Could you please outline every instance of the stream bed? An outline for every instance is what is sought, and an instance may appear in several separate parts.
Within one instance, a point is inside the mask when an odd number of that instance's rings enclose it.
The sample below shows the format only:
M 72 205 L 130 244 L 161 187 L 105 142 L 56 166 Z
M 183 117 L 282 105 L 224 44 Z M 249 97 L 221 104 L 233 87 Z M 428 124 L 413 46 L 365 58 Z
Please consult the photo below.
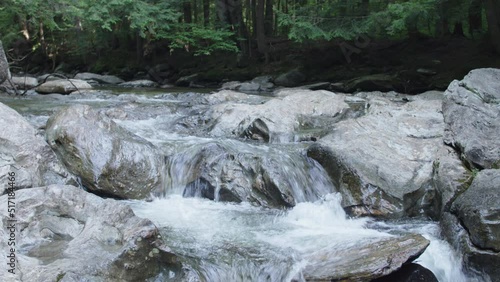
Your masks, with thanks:
M 398 221 L 381 221 L 370 218 L 350 219 L 341 206 L 341 197 L 323 169 L 318 163 L 308 158 L 304 152 L 309 142 L 285 142 L 265 144 L 240 138 L 226 138 L 207 134 L 203 124 L 203 113 L 209 106 L 204 100 L 206 94 L 188 93 L 149 93 L 143 89 L 140 93 L 105 90 L 99 90 L 94 92 L 64 96 L 60 95 L 31 95 L 24 97 L 1 96 L 0 101 L 22 113 L 42 134 L 48 117 L 62 107 L 76 103 L 87 104 L 104 112 L 118 124 L 155 145 L 166 157 L 163 189 L 155 193 L 150 201 L 129 200 L 125 201 L 138 216 L 150 219 L 158 226 L 165 241 L 172 251 L 180 256 L 187 267 L 182 278 L 178 273 L 164 272 L 152 281 L 167 281 L 179 279 L 190 281 L 305 281 L 308 267 L 323 263 L 325 253 L 336 254 L 339 261 L 351 255 L 351 248 L 403 234 L 414 233 L 422 235 L 432 243 L 415 262 L 431 270 L 441 282 L 472 281 L 463 273 L 460 255 L 455 253 L 447 242 L 441 239 L 439 226 L 435 222 L 421 219 Z M 295 205 L 291 208 L 277 208 L 246 202 L 225 202 L 220 200 L 221 186 L 210 187 L 206 182 L 194 181 L 193 172 L 199 164 L 200 152 L 206 152 L 206 147 L 214 145 L 232 158 L 217 158 L 212 162 L 226 169 L 235 159 L 239 162 L 258 160 L 272 169 L 271 176 L 278 175 L 290 186 Z M 249 103 L 263 103 L 271 97 L 254 96 Z M 213 176 L 213 170 L 206 175 Z M 215 182 L 222 181 L 215 177 Z

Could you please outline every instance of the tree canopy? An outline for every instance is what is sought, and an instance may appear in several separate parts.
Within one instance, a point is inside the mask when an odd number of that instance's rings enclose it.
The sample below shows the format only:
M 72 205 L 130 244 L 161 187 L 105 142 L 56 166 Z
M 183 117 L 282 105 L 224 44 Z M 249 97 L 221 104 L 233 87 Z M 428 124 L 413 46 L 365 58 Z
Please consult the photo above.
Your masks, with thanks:
M 173 52 L 177 50 L 195 55 L 209 55 L 218 51 L 240 52 L 242 56 L 261 56 L 267 60 L 271 45 L 277 40 L 291 40 L 299 42 L 329 41 L 338 39 L 351 40 L 367 33 L 370 37 L 394 39 L 409 38 L 421 36 L 441 37 L 453 34 L 473 38 L 488 37 L 494 48 L 500 53 L 500 0 L 294 0 L 81 0 L 1 0 L 0 17 L 0 35 L 6 47 L 21 50 L 20 46 L 30 46 L 24 49 L 41 54 L 55 66 L 63 58 L 72 57 L 82 61 L 133 50 L 138 61 L 161 48 L 162 52 Z

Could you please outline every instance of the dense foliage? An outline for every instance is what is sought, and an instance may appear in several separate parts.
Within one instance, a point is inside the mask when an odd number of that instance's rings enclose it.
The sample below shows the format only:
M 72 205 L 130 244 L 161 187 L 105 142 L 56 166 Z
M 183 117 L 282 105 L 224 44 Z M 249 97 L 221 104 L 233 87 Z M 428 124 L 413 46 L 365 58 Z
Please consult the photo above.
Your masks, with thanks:
M 489 35 L 493 46 L 500 52 L 500 0 L 303 0 L 103 0 L 1 0 L 0 11 L 0 34 L 5 46 L 15 51 L 13 56 L 22 57 L 29 51 L 41 54 L 54 66 L 64 58 L 70 58 L 84 62 L 113 54 L 124 54 L 135 53 L 134 60 L 139 61 L 157 51 L 167 53 L 178 49 L 196 55 L 209 55 L 218 50 L 236 52 L 248 57 L 257 55 L 267 58 L 273 43 L 280 39 L 287 38 L 298 42 L 324 40 L 345 39 L 350 40 L 364 34 L 381 38 L 400 38 L 420 36 L 440 37 L 452 34 L 476 38 L 481 38 Z

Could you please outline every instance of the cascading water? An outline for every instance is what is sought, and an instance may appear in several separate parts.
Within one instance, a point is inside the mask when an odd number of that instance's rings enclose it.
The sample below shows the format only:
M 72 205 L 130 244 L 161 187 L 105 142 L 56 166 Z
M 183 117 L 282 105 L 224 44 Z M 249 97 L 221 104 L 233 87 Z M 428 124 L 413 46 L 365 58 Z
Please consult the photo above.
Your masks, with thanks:
M 341 199 L 323 169 L 314 162 L 299 153 L 302 148 L 295 146 L 254 145 L 234 140 L 226 140 L 180 136 L 159 131 L 164 120 L 152 119 L 141 123 L 125 122 L 119 123 L 169 152 L 173 152 L 167 163 L 168 178 L 165 196 L 149 202 L 135 201 L 129 203 L 137 215 L 153 220 L 162 229 L 162 234 L 174 252 L 181 255 L 191 267 L 188 276 L 197 281 L 305 281 L 302 270 L 308 265 L 314 263 L 314 253 L 326 249 L 340 252 L 353 246 L 390 236 L 394 233 L 421 233 L 432 243 L 417 262 L 433 271 L 441 282 L 468 281 L 462 272 L 459 259 L 446 242 L 438 238 L 437 225 L 433 223 L 382 224 L 372 222 L 368 219 L 348 219 L 340 204 Z M 268 209 L 254 206 L 248 203 L 226 203 L 199 198 L 185 198 L 181 196 L 187 184 L 194 179 L 193 172 L 197 170 L 200 152 L 210 143 L 224 148 L 223 153 L 273 159 L 280 164 L 279 172 L 287 176 L 298 205 L 288 210 Z M 216 154 L 214 161 L 231 161 Z
M 164 114 L 138 119 L 115 119 L 119 124 L 156 145 L 166 156 L 165 188 L 151 202 L 137 201 L 127 201 L 137 215 L 151 219 L 160 229 L 166 244 L 185 261 L 185 273 L 163 273 L 156 281 L 251 281 L 305 281 L 304 271 L 308 266 L 320 263 L 322 251 L 344 253 L 354 246 L 368 244 L 403 233 L 420 233 L 432 242 L 417 262 L 433 271 L 441 282 L 470 281 L 471 277 L 465 277 L 460 266 L 460 259 L 444 241 L 439 238 L 439 228 L 435 223 L 425 222 L 384 223 L 366 219 L 348 219 L 340 204 L 340 198 L 325 172 L 317 163 L 304 156 L 302 144 L 280 144 L 262 145 L 227 139 L 217 139 L 179 134 L 175 129 L 178 120 L 190 113 L 164 110 L 177 107 L 178 99 L 159 97 L 155 98 L 132 95 L 118 96 L 106 95 L 97 99 L 93 96 L 61 98 L 37 97 L 20 101 L 12 100 L 10 105 L 26 115 L 36 126 L 41 125 L 52 111 L 69 103 L 88 103 L 104 109 L 120 106 L 123 111 L 111 113 L 117 115 L 141 112 L 144 105 L 153 105 Z M 251 203 L 259 203 L 257 196 L 245 191 L 238 194 L 244 201 L 220 202 L 224 189 L 238 189 L 241 174 L 248 178 L 244 184 L 266 182 L 276 186 L 277 191 L 294 200 L 288 201 L 295 206 L 287 210 L 265 208 Z M 187 187 L 193 187 L 194 191 L 201 191 L 204 185 L 213 187 L 213 200 L 181 197 Z M 40 101 L 45 103 L 40 111 Z M 228 187 L 226 182 L 231 182 L 233 186 Z M 201 158 L 199 154 L 208 154 Z

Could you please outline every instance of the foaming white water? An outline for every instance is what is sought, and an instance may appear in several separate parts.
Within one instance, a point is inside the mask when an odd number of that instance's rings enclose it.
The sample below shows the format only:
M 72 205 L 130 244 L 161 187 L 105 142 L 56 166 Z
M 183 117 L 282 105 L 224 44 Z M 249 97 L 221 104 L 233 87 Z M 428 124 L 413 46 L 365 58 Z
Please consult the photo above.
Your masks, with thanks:
M 389 231 L 398 233 L 403 232 L 419 233 L 431 242 L 426 250 L 415 262 L 425 267 L 433 272 L 437 279 L 441 282 L 479 282 L 481 279 L 465 275 L 462 266 L 462 258 L 451 246 L 448 242 L 440 238 L 440 226 L 436 223 L 430 222 L 386 223 L 379 222 L 374 225 Z
M 129 202 L 137 215 L 151 219 L 161 230 L 166 241 L 175 252 L 184 256 L 198 276 L 209 281 L 290 281 L 294 279 L 303 280 L 301 270 L 308 264 L 313 262 L 304 259 L 306 254 L 324 249 L 343 249 L 356 244 L 363 240 L 385 237 L 390 235 L 365 228 L 366 220 L 356 220 L 348 219 L 339 204 L 341 198 L 337 195 L 332 194 L 315 203 L 300 203 L 294 208 L 288 211 L 273 210 L 252 206 L 246 203 L 238 204 L 221 203 L 198 198 L 185 198 L 175 195 L 149 202 L 133 201 Z

